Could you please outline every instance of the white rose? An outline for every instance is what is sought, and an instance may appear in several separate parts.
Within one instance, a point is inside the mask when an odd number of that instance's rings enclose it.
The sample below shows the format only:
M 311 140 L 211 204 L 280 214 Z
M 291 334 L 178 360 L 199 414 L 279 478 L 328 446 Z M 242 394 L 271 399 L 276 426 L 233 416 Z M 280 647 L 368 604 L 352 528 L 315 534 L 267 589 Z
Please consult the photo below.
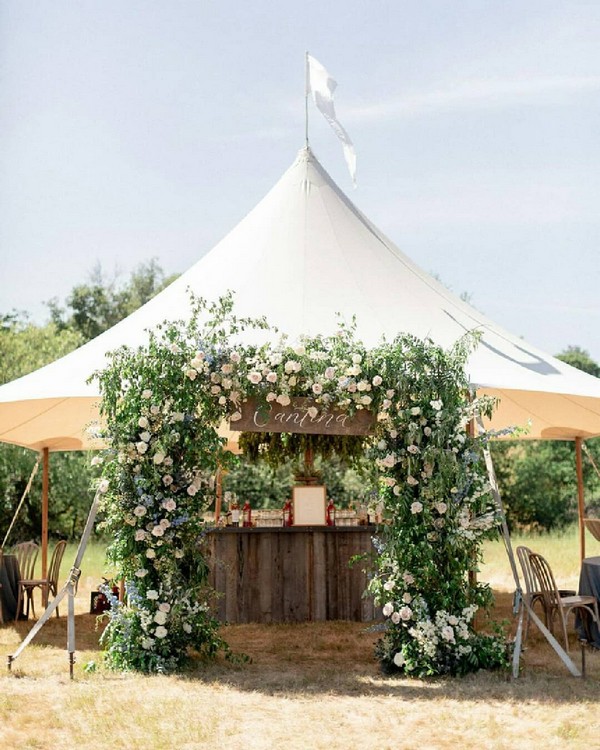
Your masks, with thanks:
M 142 505 L 138 505 L 133 511 L 134 515 L 140 518 L 146 515 L 147 511 L 146 507 Z
M 232 414 L 231 413 L 230 420 L 232 422 L 239 421 L 242 417 L 241 413 L 238 411 L 237 411 Z
M 312 386 L 312 391 L 317 395 L 321 394 L 322 392 L 322 385 L 319 383 L 314 383 Z
M 165 460 L 165 456 L 164 452 L 160 451 L 159 451 L 154 455 L 153 460 L 154 464 L 159 465 L 157 464 L 161 464 Z
M 160 537 L 164 535 L 164 529 L 162 525 L 155 525 L 152 530 L 152 532 L 151 532 L 153 536 Z
M 145 432 L 140 433 L 140 439 L 145 442 L 147 443 L 151 440 L 151 436 L 150 432 L 146 431 L 143 431 Z
M 145 442 L 141 441 L 136 443 L 136 449 L 139 454 L 145 454 L 148 449 L 148 444 Z
M 407 484 L 409 484 L 411 486 L 415 486 L 419 484 L 418 480 L 416 479 L 411 475 L 410 474 L 407 478 Z
M 163 626 L 161 625 L 156 628 L 155 632 L 155 636 L 158 638 L 162 639 L 166 637 L 168 633 L 168 630 Z
M 395 665 L 398 667 L 402 667 L 405 663 L 405 659 L 401 652 L 397 652 L 394 656 L 393 660 Z
M 135 533 L 135 541 L 143 541 L 145 540 L 147 535 L 145 530 L 141 529 L 137 529 Z
M 146 557 L 149 559 L 153 559 L 156 557 L 156 553 L 154 549 L 150 548 L 146 551 Z
M 384 605 L 382 612 L 385 617 L 389 617 L 392 613 L 394 610 L 393 603 L 389 602 Z
M 308 416 L 312 419 L 316 419 L 318 415 L 318 410 L 316 407 L 312 406 L 307 409 Z
M 397 612 L 393 612 L 391 616 L 391 619 L 394 624 L 398 624 L 400 621 L 400 614 Z
M 170 475 L 165 475 L 162 480 L 164 485 L 167 486 L 171 485 L 173 482 L 173 477 Z
M 420 414 L 421 412 L 421 411 L 420 407 L 414 407 L 410 409 L 410 411 L 411 415 L 416 416 Z
M 360 364 L 362 361 L 362 356 L 359 354 L 355 354 L 352 356 L 352 360 L 354 364 Z
M 148 590 L 146 594 L 146 597 L 151 600 L 157 600 L 159 596 L 158 592 L 155 590 Z
M 165 602 L 164 602 L 159 605 L 159 610 L 162 612 L 168 613 L 170 611 L 171 607 L 169 603 Z
M 146 576 L 148 572 L 147 569 L 143 568 L 142 568 L 135 571 L 135 575 L 140 578 L 142 578 Z
M 377 386 L 381 385 L 382 381 L 382 380 L 381 376 L 377 375 L 375 376 L 374 376 L 372 380 L 372 384 L 375 386 Z
M 277 382 L 277 373 L 273 372 L 269 372 L 266 377 L 266 380 L 271 383 L 273 383 Z
M 160 625 L 164 625 L 166 623 L 167 619 L 167 613 L 163 611 L 157 611 L 154 617 L 154 622 L 155 622 Z
M 240 362 L 241 358 L 240 354 L 236 352 L 232 352 L 230 356 L 231 363 L 232 362 L 236 364 Z
M 141 394 L 142 398 L 147 399 L 151 398 L 152 394 L 152 390 L 150 389 L 144 389 Z
M 417 514 L 422 512 L 423 508 L 423 506 L 421 502 L 416 501 L 412 503 L 411 508 L 411 513 L 413 514 Z
M 325 378 L 330 380 L 334 378 L 335 374 L 335 368 L 330 366 L 331 367 L 327 367 L 324 373 Z
M 103 479 L 99 482 L 98 487 L 98 492 L 102 494 L 104 494 L 108 491 L 109 487 L 109 480 L 107 479 Z
M 367 395 L 363 395 L 360 400 L 362 404 L 366 405 L 370 405 L 372 398 L 369 396 Z
M 291 402 L 291 400 L 289 396 L 285 394 L 280 394 L 277 398 L 276 400 L 280 405 L 285 406 L 289 405 Z
M 189 623 L 185 623 L 182 625 L 183 631 L 189 634 L 192 632 L 192 628 L 190 624 Z
M 247 377 L 250 382 L 254 384 L 258 384 L 262 379 L 262 375 L 261 373 L 256 371 L 253 371 L 249 373 Z
M 192 368 L 186 370 L 185 375 L 192 381 L 196 380 L 197 374 L 198 374 L 196 370 Z
M 183 550 L 180 549 L 176 549 L 174 553 L 175 558 L 180 559 L 184 557 L 184 553 Z
M 399 614 L 401 619 L 405 621 L 410 620 L 413 614 L 412 611 L 408 606 L 405 606 L 400 609 Z

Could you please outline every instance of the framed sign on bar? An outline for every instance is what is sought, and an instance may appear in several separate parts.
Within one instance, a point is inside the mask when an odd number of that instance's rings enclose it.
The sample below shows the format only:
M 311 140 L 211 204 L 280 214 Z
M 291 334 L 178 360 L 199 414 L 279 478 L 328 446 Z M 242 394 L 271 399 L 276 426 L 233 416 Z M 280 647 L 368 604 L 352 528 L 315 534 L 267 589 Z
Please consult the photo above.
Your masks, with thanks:
M 295 486 L 292 491 L 293 515 L 293 526 L 307 526 L 326 525 L 326 490 L 325 486 Z

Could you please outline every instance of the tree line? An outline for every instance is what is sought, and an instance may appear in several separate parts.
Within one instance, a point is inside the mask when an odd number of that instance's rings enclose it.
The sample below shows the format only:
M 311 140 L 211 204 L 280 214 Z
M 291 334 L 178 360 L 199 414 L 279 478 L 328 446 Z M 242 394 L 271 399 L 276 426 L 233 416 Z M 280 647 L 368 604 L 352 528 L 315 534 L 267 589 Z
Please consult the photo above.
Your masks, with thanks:
M 98 264 L 85 282 L 74 287 L 62 304 L 55 298 L 47 302 L 49 320 L 42 325 L 32 322 L 26 312 L 13 310 L 0 315 L 0 384 L 11 381 L 61 357 L 102 333 L 141 306 L 175 279 L 175 275 L 167 276 L 154 259 L 136 267 L 126 279 L 106 277 Z M 575 519 L 577 514 L 577 487 L 574 444 L 566 441 L 497 441 L 491 449 L 510 527 L 543 531 L 563 528 Z M 50 469 L 49 531 L 53 537 L 77 538 L 82 531 L 91 501 L 90 485 L 92 477 L 91 454 L 84 452 L 52 453 Z M 241 456 L 238 467 L 225 477 L 225 488 L 236 493 L 241 500 L 249 499 L 252 507 L 280 507 L 289 495 L 293 480 L 294 466 L 274 468 L 263 462 L 251 463 Z M 0 443 L 0 543 L 4 536 L 24 491 L 37 457 L 31 450 Z M 323 461 L 320 469 L 329 493 L 338 506 L 367 503 L 376 487 L 371 467 L 359 465 L 349 469 L 338 460 Z M 39 470 L 14 526 L 8 543 L 39 537 L 41 526 L 41 474 Z M 600 516 L 600 478 L 584 455 L 584 478 L 587 513 Z M 578 346 L 569 346 L 558 358 L 596 377 L 600 377 L 600 365 Z M 585 441 L 596 465 L 600 467 L 600 439 Z

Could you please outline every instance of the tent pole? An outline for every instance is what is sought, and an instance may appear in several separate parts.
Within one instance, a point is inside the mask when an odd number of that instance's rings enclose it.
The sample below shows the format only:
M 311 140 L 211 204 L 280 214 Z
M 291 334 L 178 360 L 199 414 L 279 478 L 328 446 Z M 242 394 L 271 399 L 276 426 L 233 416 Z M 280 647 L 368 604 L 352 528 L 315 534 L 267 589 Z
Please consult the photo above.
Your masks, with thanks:
M 580 559 L 582 562 L 585 557 L 585 529 L 584 518 L 585 514 L 584 495 L 583 470 L 582 460 L 582 437 L 575 437 L 576 465 L 578 492 L 578 516 L 580 543 Z
M 220 518 L 222 505 L 222 471 L 220 465 L 217 468 L 215 485 L 215 524 L 218 524 Z
M 42 451 L 43 455 L 42 493 L 42 499 L 41 520 L 42 524 L 41 533 L 41 578 L 47 579 L 48 537 L 48 504 L 49 482 L 49 447 L 44 447 Z

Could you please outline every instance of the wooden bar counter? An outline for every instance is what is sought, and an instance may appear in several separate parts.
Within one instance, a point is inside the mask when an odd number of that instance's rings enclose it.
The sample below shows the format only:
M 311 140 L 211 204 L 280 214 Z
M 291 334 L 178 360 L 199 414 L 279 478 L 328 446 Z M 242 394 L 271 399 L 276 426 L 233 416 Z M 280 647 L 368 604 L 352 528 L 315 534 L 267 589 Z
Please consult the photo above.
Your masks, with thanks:
M 219 595 L 216 606 L 216 614 L 220 621 L 231 623 L 274 623 L 331 620 L 372 621 L 375 616 L 372 598 L 362 598 L 368 582 L 361 562 L 349 566 L 351 558 L 371 551 L 375 526 L 266 527 L 250 528 L 227 527 L 212 531 L 208 536 L 210 568 L 210 583 Z

